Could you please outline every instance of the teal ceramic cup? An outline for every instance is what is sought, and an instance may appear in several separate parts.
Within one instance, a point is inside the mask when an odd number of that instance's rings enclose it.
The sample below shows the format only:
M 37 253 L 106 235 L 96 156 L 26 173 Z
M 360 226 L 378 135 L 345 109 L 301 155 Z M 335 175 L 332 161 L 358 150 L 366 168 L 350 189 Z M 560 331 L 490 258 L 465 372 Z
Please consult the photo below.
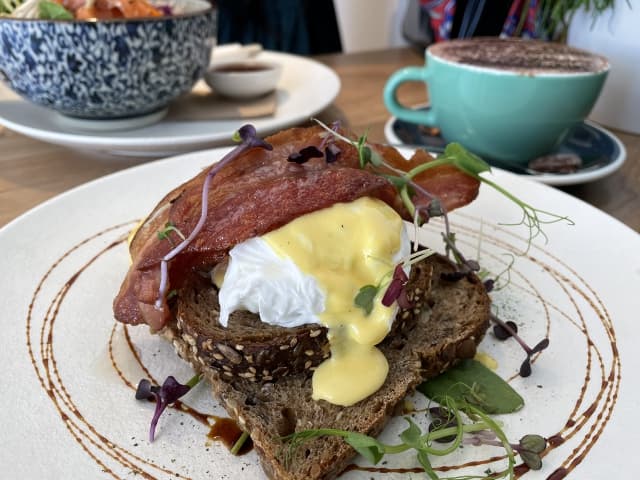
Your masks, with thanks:
M 384 88 L 384 101 L 387 108 L 397 118 L 413 123 L 438 128 L 447 142 L 457 142 L 486 159 L 523 166 L 533 159 L 549 152 L 560 142 L 572 126 L 586 118 L 598 97 L 608 71 L 608 63 L 601 57 L 595 57 L 602 61 L 601 66 L 590 71 L 565 71 L 561 68 L 541 70 L 494 66 L 487 62 L 481 66 L 443 58 L 437 54 L 439 50 L 431 47 L 426 50 L 426 66 L 405 68 L 392 74 Z M 413 110 L 398 103 L 396 92 L 401 84 L 410 81 L 424 82 L 428 90 L 430 105 L 429 110 Z

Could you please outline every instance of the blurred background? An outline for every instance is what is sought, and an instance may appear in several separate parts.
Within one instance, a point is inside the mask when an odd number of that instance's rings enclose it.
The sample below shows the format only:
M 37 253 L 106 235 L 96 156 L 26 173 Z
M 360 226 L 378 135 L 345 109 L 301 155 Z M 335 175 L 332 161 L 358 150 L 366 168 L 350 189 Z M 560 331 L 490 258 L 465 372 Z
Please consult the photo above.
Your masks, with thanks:
M 396 46 L 415 45 L 422 48 L 435 41 L 476 36 L 517 36 L 550 40 L 565 40 L 570 23 L 575 13 L 584 10 L 591 13 L 593 20 L 615 5 L 615 0 L 492 0 L 218 0 L 218 40 L 220 44 L 233 42 L 248 43 L 258 42 L 268 49 L 304 54 L 314 54 L 371 50 Z

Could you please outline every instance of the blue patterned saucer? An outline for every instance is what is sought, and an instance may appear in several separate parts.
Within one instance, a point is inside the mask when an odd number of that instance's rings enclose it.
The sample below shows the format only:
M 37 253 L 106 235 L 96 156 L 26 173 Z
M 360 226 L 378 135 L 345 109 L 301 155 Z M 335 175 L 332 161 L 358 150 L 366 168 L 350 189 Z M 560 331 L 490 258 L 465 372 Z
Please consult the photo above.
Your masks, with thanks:
M 626 150 L 623 144 L 615 135 L 592 122 L 586 121 L 574 126 L 562 143 L 547 155 L 569 154 L 575 155 L 582 160 L 581 165 L 574 171 L 570 173 L 542 173 L 531 169 L 508 165 L 496 160 L 485 158 L 485 160 L 493 166 L 516 173 L 546 184 L 559 186 L 584 183 L 596 180 L 609 175 L 621 167 L 626 158 Z M 440 134 L 438 129 L 422 126 L 391 117 L 385 125 L 385 138 L 390 144 L 424 148 L 434 153 L 442 152 L 447 142 Z M 421 106 L 417 109 L 428 109 L 428 106 Z

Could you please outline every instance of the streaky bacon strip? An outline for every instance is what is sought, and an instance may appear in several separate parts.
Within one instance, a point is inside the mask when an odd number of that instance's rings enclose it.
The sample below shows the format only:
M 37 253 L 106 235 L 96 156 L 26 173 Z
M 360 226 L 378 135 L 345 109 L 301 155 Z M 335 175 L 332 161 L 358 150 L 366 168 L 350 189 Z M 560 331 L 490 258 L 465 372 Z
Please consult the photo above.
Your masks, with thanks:
M 328 165 L 323 159 L 313 159 L 301 165 L 287 161 L 289 155 L 311 145 L 321 146 L 323 131 L 318 127 L 289 129 L 265 139 L 274 146 L 272 151 L 254 149 L 223 168 L 213 180 L 208 199 L 209 208 L 205 226 L 188 247 L 169 264 L 170 288 L 179 288 L 186 277 L 198 270 L 207 270 L 223 260 L 232 247 L 252 237 L 262 235 L 281 226 L 302 215 L 339 203 L 352 201 L 364 196 L 380 198 L 408 219 L 407 214 L 394 188 L 384 177 L 360 168 L 356 148 L 344 142 L 336 142 L 341 151 L 336 162 Z M 200 216 L 202 187 L 207 171 L 203 172 L 166 195 L 136 234 L 130 248 L 133 262 L 114 302 L 114 313 L 117 320 L 131 324 L 147 323 L 155 331 L 160 330 L 169 319 L 170 312 L 154 309 L 160 280 L 159 262 L 180 240 L 176 232 L 168 233 L 169 239 L 159 239 L 158 234 L 168 221 L 186 235 L 193 229 Z M 478 192 L 478 182 L 457 169 L 437 167 L 417 177 L 418 183 L 438 197 L 449 211 L 473 200 Z M 379 146 L 379 150 L 390 164 L 405 171 L 432 158 L 425 152 L 418 152 L 408 163 L 395 149 Z

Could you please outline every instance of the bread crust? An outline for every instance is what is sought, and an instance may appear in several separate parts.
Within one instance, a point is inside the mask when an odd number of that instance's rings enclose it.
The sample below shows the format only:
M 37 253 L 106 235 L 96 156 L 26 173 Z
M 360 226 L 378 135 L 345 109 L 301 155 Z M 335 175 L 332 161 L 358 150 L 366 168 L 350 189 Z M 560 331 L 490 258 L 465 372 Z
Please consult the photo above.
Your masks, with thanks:
M 321 428 L 333 428 L 354 431 L 374 436 L 378 435 L 406 396 L 414 391 L 421 382 L 446 370 L 463 358 L 472 358 L 489 325 L 490 300 L 481 281 L 472 274 L 454 282 L 441 279 L 441 273 L 454 271 L 454 267 L 445 257 L 434 255 L 425 260 L 424 264 L 433 270 L 432 281 L 415 321 L 407 328 L 397 330 L 378 346 L 389 361 L 389 375 L 379 391 L 350 407 L 336 406 L 324 401 L 314 401 L 311 397 L 311 379 L 307 373 L 285 376 L 274 382 L 261 382 L 237 376 L 224 376 L 219 369 L 209 367 L 192 343 L 185 340 L 175 321 L 162 331 L 172 341 L 178 354 L 203 373 L 211 385 L 214 395 L 239 426 L 250 434 L 262 466 L 268 478 L 278 480 L 331 480 L 338 476 L 347 466 L 355 454 L 354 450 L 339 437 L 322 437 L 307 442 L 286 462 L 281 437 L 296 431 Z M 422 288 L 414 283 L 409 289 Z

